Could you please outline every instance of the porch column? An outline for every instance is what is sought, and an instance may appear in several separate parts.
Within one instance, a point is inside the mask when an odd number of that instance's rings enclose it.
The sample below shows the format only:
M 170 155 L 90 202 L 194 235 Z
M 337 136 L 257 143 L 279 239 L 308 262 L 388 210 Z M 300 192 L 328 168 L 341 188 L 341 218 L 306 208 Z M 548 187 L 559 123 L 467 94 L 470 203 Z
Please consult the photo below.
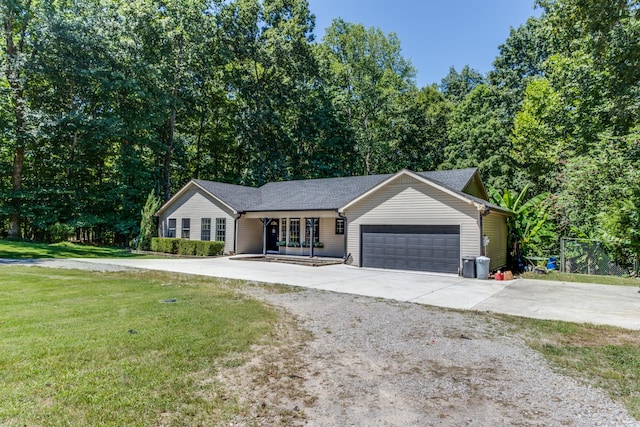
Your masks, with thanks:
M 314 231 L 316 218 L 310 218 L 310 243 L 309 241 L 310 249 L 310 257 L 312 258 L 314 255 Z
M 339 213 L 338 214 L 339 218 L 340 218 L 344 221 L 343 225 L 344 225 L 344 254 L 345 264 L 346 262 L 348 257 L 348 253 L 347 224 L 347 217 Z
M 271 220 L 271 218 L 259 218 L 262 222 L 263 226 L 263 255 L 267 255 L 267 226 L 268 224 Z

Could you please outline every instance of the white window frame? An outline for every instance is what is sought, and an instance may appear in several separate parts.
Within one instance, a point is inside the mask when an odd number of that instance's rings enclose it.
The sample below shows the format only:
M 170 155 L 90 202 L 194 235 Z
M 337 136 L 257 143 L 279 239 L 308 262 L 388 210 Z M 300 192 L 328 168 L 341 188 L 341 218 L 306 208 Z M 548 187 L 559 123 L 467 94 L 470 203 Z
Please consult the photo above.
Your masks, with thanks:
M 211 218 L 201 218 L 201 240 L 206 241 L 210 241 L 211 239 Z
M 190 239 L 190 218 L 182 218 L 181 221 L 181 238 L 184 239 Z M 186 223 L 186 228 L 185 226 Z
M 171 238 L 175 238 L 176 236 L 176 232 L 177 220 L 174 218 L 169 218 L 167 222 L 167 230 L 166 237 Z
M 220 241 L 225 242 L 226 240 L 226 218 L 216 218 L 216 241 Z

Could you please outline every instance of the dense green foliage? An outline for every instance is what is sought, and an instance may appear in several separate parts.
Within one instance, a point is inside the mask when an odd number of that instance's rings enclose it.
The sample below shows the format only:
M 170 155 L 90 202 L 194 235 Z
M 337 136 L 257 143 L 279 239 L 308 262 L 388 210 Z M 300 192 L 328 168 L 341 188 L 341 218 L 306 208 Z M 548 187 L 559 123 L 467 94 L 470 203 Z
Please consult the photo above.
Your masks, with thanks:
M 225 243 L 220 241 L 207 241 L 191 240 L 175 238 L 152 238 L 150 244 L 150 248 L 152 251 L 170 254 L 204 256 L 213 256 L 222 255 L 223 253 Z
M 525 255 L 536 256 L 545 256 L 544 251 L 553 246 L 557 239 L 553 225 L 549 218 L 549 192 L 543 193 L 527 198 L 529 186 L 527 185 L 519 194 L 515 194 L 506 188 L 502 194 L 493 187 L 489 187 L 491 200 L 499 206 L 509 210 L 513 213 L 507 220 L 509 232 L 508 241 L 509 247 L 514 249 L 510 252 L 517 256 L 518 251 Z
M 192 177 L 252 185 L 278 180 L 394 172 L 403 168 L 425 170 L 477 166 L 488 185 L 517 194 L 528 185 L 532 194 L 550 193 L 549 220 L 559 234 L 572 234 L 574 229 L 614 242 L 617 260 L 626 264 L 638 251 L 640 98 L 640 0 L 536 0 L 543 13 L 511 31 L 486 77 L 472 68 L 452 69 L 439 85 L 417 88 L 413 65 L 403 57 L 398 36 L 338 19 L 327 28 L 323 40 L 314 40 L 314 17 L 306 0 L 117 0 L 79 0 L 73 1 L 1 0 L 2 32 L 0 96 L 0 227 L 8 236 L 44 239 L 71 227 L 77 239 L 125 243 L 139 234 L 140 212 L 150 189 L 164 201 Z
M 151 272 L 141 273 L 100 273 L 46 268 L 2 266 L 0 270 L 2 277 L 0 328 L 3 344 L 0 348 L 0 402 L 0 425 L 92 426 L 219 425 L 222 421 L 246 414 L 248 410 L 221 381 L 210 381 L 232 364 L 239 366 L 254 356 L 246 353 L 269 337 L 270 345 L 277 341 L 273 332 L 276 321 L 282 328 L 282 317 L 258 301 L 241 297 L 226 282 L 219 279 Z

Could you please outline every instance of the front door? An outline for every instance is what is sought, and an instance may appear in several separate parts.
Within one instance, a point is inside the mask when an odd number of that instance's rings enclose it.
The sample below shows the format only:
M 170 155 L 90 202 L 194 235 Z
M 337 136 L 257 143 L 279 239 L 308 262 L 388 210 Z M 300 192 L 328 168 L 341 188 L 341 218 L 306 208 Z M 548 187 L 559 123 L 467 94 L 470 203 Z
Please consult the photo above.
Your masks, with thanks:
M 278 244 L 277 244 L 279 236 L 279 220 L 275 219 L 271 220 L 267 226 L 267 251 L 278 251 Z

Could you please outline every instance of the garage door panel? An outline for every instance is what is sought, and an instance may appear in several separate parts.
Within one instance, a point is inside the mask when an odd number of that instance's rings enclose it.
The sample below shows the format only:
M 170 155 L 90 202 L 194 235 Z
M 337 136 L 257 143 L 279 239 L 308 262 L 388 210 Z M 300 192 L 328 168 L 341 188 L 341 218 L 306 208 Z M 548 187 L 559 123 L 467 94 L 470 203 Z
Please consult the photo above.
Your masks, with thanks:
M 457 273 L 460 262 L 460 245 L 459 226 L 369 226 L 361 225 L 362 266 L 367 267 Z

